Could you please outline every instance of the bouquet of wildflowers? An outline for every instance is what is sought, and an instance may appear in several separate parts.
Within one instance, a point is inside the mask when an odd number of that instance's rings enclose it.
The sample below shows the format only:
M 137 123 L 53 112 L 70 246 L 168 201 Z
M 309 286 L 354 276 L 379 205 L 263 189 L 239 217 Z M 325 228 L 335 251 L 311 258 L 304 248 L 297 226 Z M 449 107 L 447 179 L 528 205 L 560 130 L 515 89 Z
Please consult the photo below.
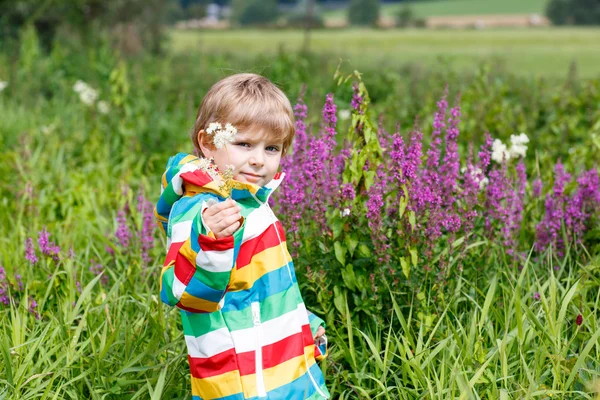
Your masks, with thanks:
M 213 136 L 213 143 L 217 149 L 225 148 L 228 155 L 228 159 L 230 159 L 229 154 L 227 151 L 227 143 L 232 143 L 235 139 L 235 135 L 237 134 L 237 130 L 231 123 L 226 123 L 224 128 L 220 122 L 212 122 L 206 130 L 206 134 Z M 220 189 L 222 190 L 230 196 L 231 191 L 234 185 L 233 180 L 233 165 L 230 164 L 226 166 L 225 171 L 217 171 L 217 176 L 221 183 Z

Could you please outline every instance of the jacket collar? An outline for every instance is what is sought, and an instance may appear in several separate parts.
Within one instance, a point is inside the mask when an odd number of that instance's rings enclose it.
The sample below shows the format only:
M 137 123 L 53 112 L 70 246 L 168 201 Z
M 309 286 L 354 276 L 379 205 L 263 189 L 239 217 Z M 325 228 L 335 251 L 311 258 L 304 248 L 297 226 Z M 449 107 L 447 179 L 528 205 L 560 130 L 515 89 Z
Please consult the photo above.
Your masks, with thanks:
M 272 193 L 277 189 L 285 177 L 285 173 L 281 172 L 277 173 L 272 180 L 263 187 L 250 183 L 233 180 L 231 193 L 226 192 L 219 181 L 215 179 L 214 172 L 206 169 L 206 159 L 187 156 L 182 158 L 183 164 L 180 169 L 181 173 L 179 182 L 170 181 L 171 183 L 181 185 L 178 191 L 182 195 L 186 194 L 191 195 L 199 193 L 212 193 L 222 198 L 230 197 L 235 200 L 242 200 L 258 203 L 255 205 L 259 206 L 267 202 Z

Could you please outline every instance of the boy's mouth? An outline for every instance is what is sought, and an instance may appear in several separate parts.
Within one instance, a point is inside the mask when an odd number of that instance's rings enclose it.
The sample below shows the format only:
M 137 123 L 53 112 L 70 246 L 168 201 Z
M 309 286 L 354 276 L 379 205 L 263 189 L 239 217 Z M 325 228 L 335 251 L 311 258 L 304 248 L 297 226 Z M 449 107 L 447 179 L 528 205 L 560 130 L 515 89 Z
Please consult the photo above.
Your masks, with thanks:
M 254 174 L 242 172 L 240 174 L 248 181 L 251 183 L 255 183 L 262 179 L 262 176 Z

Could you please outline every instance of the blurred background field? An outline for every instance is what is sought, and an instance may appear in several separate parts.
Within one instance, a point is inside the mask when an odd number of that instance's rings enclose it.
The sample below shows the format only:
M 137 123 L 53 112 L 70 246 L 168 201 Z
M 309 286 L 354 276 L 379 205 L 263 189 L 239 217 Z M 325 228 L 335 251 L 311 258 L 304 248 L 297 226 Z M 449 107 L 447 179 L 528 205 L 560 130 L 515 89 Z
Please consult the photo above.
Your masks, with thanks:
M 268 77 L 287 94 L 310 138 L 296 145 L 283 167 L 295 179 L 307 179 L 294 206 L 285 202 L 295 185 L 283 186 L 277 211 L 284 224 L 307 307 L 327 321 L 332 353 L 321 366 L 335 399 L 598 399 L 600 388 L 600 186 L 597 179 L 600 156 L 600 42 L 600 8 L 585 0 L 305 1 L 114 0 L 110 2 L 17 0 L 0 2 L 0 280 L 0 398 L 15 399 L 191 399 L 185 344 L 178 314 L 159 303 L 158 279 L 165 241 L 154 225 L 152 208 L 160 193 L 159 180 L 169 155 L 192 150 L 188 137 L 201 99 L 214 82 L 236 72 L 255 72 Z M 454 201 L 418 203 L 424 176 L 450 182 L 434 189 Z M 335 154 L 315 154 L 333 118 L 324 111 L 335 109 Z M 319 161 L 326 176 L 307 176 L 307 164 Z M 327 187 L 332 175 L 348 190 Z M 326 193 L 315 207 L 315 193 Z M 326 164 L 330 156 L 342 164 Z
M 426 69 L 439 67 L 465 73 L 473 72 L 481 62 L 491 62 L 499 69 L 524 77 L 565 78 L 572 67 L 580 77 L 593 78 L 600 74 L 600 29 L 596 28 L 544 28 L 536 29 L 516 28 L 512 29 L 472 30 L 427 30 L 421 29 L 399 30 L 368 30 L 364 29 L 318 30 L 311 34 L 311 50 L 315 53 L 345 60 L 354 68 L 362 69 L 372 67 L 393 70 L 409 63 Z M 205 52 L 213 54 L 229 53 L 241 57 L 251 58 L 257 54 L 275 55 L 277 51 L 296 52 L 302 50 L 304 35 L 302 30 L 286 30 L 276 33 L 257 30 L 232 30 L 228 31 L 171 31 L 169 46 L 176 52 Z
M 381 14 L 388 17 L 395 16 L 402 7 L 408 6 L 413 10 L 415 15 L 421 17 L 444 16 L 483 15 L 530 14 L 538 14 L 543 15 L 547 4 L 546 0 L 529 0 L 525 1 L 513 0 L 498 1 L 490 0 L 431 0 L 429 1 L 413 1 L 397 2 L 384 4 L 381 8 Z M 331 18 L 345 18 L 345 10 L 342 8 L 337 10 L 325 12 L 323 16 Z

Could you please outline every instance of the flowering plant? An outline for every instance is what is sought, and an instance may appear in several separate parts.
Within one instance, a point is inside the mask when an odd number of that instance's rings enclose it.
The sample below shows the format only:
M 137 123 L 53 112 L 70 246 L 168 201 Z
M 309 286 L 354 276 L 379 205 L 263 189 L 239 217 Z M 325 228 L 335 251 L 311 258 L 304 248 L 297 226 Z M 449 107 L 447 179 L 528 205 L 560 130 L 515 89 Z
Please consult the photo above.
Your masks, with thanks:
M 296 119 L 296 135 L 292 150 L 282 161 L 282 170 L 291 178 L 281 186 L 277 204 L 299 272 L 308 280 L 307 288 L 313 288 L 316 301 L 323 305 L 334 304 L 342 314 L 348 309 L 367 312 L 370 318 L 380 318 L 382 304 L 376 299 L 389 288 L 396 294 L 406 290 L 417 292 L 423 323 L 429 326 L 435 307 L 422 294 L 428 293 L 441 302 L 450 294 L 466 268 L 466 277 L 479 273 L 479 264 L 492 271 L 495 266 L 490 260 L 501 257 L 516 268 L 525 265 L 532 250 L 532 257 L 544 260 L 547 254 L 561 257 L 577 244 L 593 243 L 586 237 L 600 216 L 600 177 L 596 168 L 583 172 L 574 183 L 560 163 L 556 165 L 554 187 L 543 194 L 541 180 L 534 181 L 529 191 L 525 159 L 530 138 L 524 133 L 510 136 L 509 147 L 488 133 L 482 135 L 479 152 L 471 142 L 466 157 L 461 159 L 458 145 L 461 123 L 460 99 L 450 108 L 446 94 L 439 100 L 432 120 L 429 147 L 424 143 L 422 130 L 416 125 L 407 135 L 402 135 L 398 125 L 395 133 L 386 132 L 381 118 L 378 127 L 371 122 L 369 110 L 370 98 L 358 72 L 351 96 L 351 120 L 345 138 L 337 140 L 337 107 L 332 94 L 327 94 L 323 108 L 321 130 L 312 136 L 307 121 L 308 110 L 301 96 L 294 108 Z M 526 237 L 535 239 L 535 246 L 526 241 Z M 342 76 L 338 82 L 350 80 Z
M 227 143 L 232 143 L 235 139 L 235 135 L 237 134 L 237 130 L 231 123 L 226 123 L 224 129 L 221 123 L 217 122 L 211 122 L 206 130 L 206 134 L 213 136 L 213 143 L 217 149 L 225 149 L 230 160 L 229 154 L 227 150 Z M 222 190 L 230 195 L 233 185 L 233 165 L 230 164 L 226 166 L 225 171 L 220 171 L 218 176 L 222 182 L 220 188 Z

